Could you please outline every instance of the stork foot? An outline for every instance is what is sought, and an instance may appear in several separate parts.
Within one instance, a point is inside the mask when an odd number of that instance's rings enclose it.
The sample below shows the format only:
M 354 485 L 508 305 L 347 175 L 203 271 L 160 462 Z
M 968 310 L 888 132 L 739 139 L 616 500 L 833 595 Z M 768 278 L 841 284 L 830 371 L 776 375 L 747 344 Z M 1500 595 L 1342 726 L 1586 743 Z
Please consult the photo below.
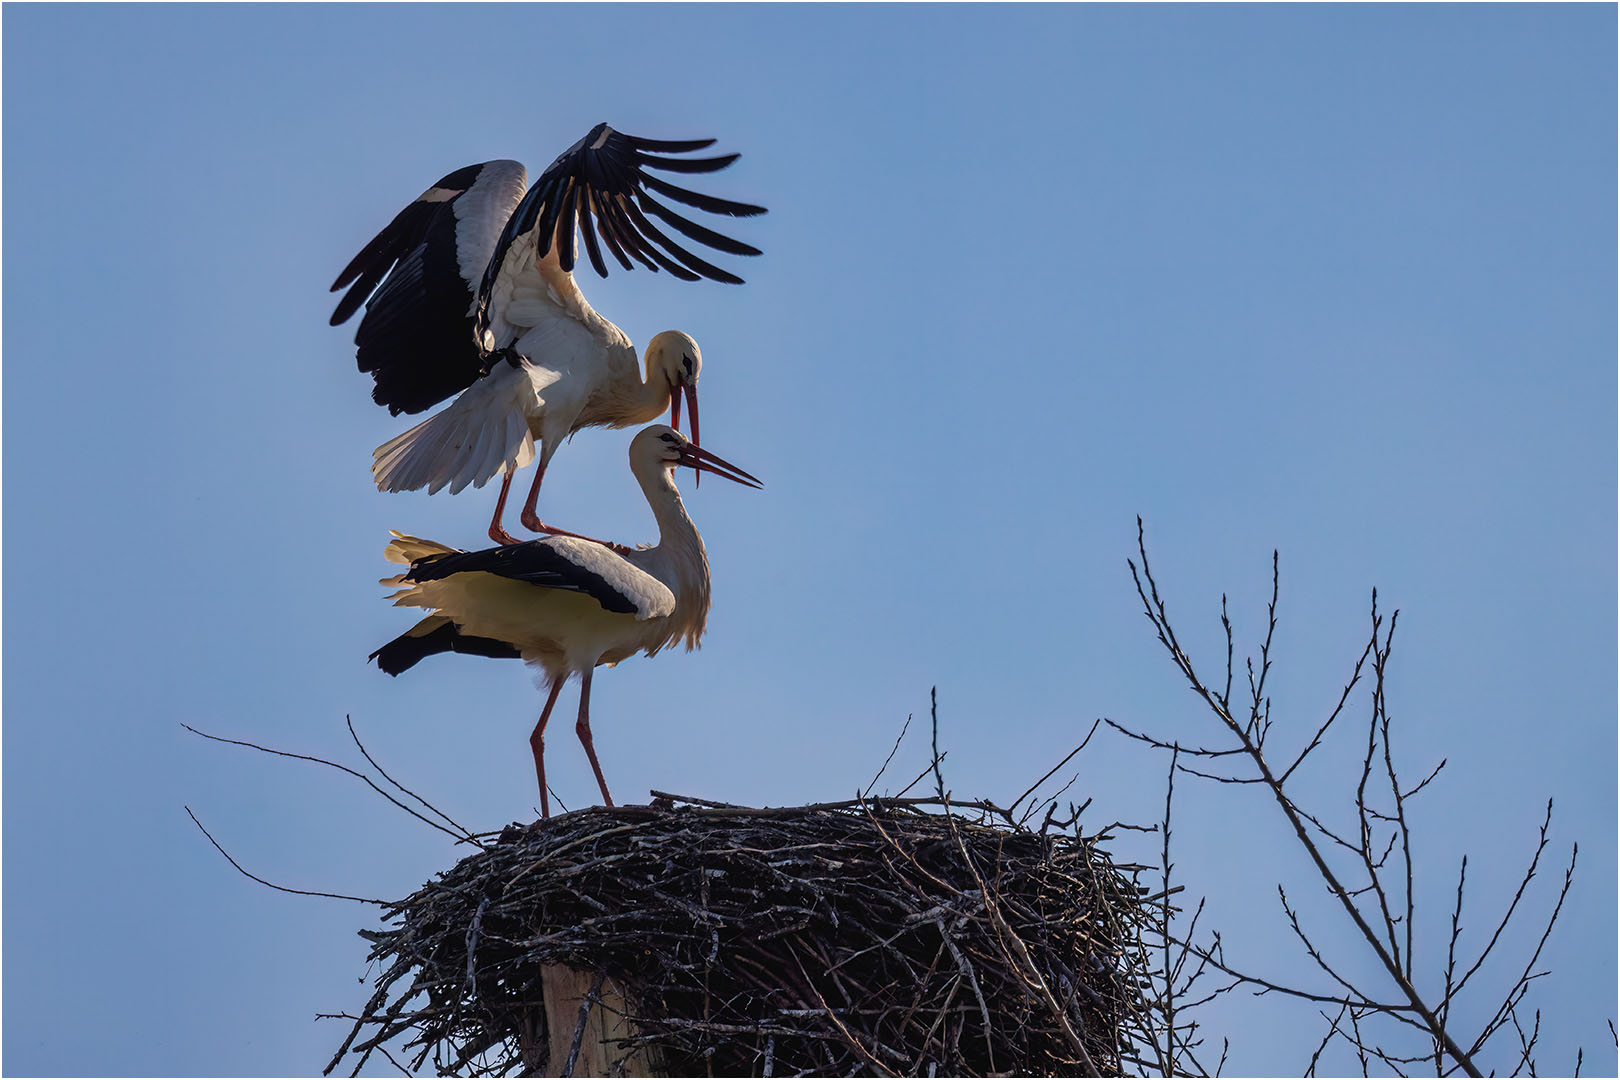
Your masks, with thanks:
M 498 524 L 492 524 L 488 534 L 492 540 L 498 544 L 505 546 L 515 545 L 524 542 L 518 540 L 510 535 Z

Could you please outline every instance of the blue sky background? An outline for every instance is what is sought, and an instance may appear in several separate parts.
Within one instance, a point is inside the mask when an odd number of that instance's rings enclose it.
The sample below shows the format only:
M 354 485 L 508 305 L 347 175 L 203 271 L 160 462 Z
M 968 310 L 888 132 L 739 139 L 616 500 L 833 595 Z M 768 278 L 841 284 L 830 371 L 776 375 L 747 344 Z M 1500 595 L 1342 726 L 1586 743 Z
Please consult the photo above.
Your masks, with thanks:
M 12 1074 L 302 1074 L 320 1069 L 346 1029 L 312 1017 L 362 1004 L 367 908 L 272 893 L 231 871 L 183 815 L 188 803 L 250 869 L 290 886 L 396 898 L 458 857 L 448 844 L 338 774 L 196 740 L 180 724 L 352 762 L 345 713 L 395 776 L 477 829 L 535 816 L 528 732 L 542 699 L 520 664 L 447 656 L 391 681 L 364 660 L 412 619 L 381 602 L 388 528 L 480 547 L 494 492 L 387 496 L 371 487 L 368 452 L 403 426 L 373 406 L 325 287 L 359 246 L 436 177 L 471 162 L 513 156 L 537 171 L 597 121 L 660 138 L 714 135 L 744 158 L 705 189 L 771 207 L 734 231 L 765 249 L 740 289 L 637 272 L 581 285 L 636 342 L 682 327 L 703 345 L 705 442 L 768 482 L 762 493 L 716 482 L 687 497 L 713 560 L 715 605 L 704 650 L 629 662 L 595 681 L 596 742 L 614 793 L 629 802 L 656 788 L 757 805 L 847 797 L 864 785 L 935 684 L 955 792 L 1011 800 L 1104 716 L 1194 742 L 1219 738 L 1154 643 L 1126 573 L 1139 513 L 1183 639 L 1213 674 L 1221 658 L 1217 605 L 1227 591 L 1242 643 L 1258 640 L 1274 547 L 1283 561 L 1273 714 L 1313 730 L 1360 653 L 1370 587 L 1402 613 L 1390 686 L 1399 750 L 1415 778 L 1443 756 L 1449 768 L 1417 809 L 1420 884 L 1438 896 L 1418 941 L 1436 971 L 1455 860 L 1469 851 L 1471 930 L 1492 924 L 1554 795 L 1556 849 L 1582 844 L 1577 884 L 1544 959 L 1541 1071 L 1613 1074 L 1616 971 L 1615 9 L 1611 6 L 1260 7 L 8 6 L 4 13 L 4 1067 Z M 1303 970 L 1274 906 L 1274 883 L 1307 871 L 1269 806 L 1186 783 L 1179 790 L 1178 868 L 1233 952 L 1277 972 Z M 652 522 L 624 464 L 629 432 L 585 432 L 559 455 L 543 491 L 548 519 L 597 535 L 650 541 Z M 1311 1011 L 1244 997 L 1206 1019 L 1233 1042 L 1229 1072 L 1299 1073 L 1321 1029 Z M 1164 762 L 1102 735 L 1075 764 L 1097 820 L 1157 820 Z M 596 798 L 588 767 L 565 724 L 553 741 L 553 782 L 571 807 Z M 1343 941 L 1343 919 L 1324 906 L 1309 916 L 1320 937 Z M 891 768 L 909 779 L 927 759 L 913 738 Z

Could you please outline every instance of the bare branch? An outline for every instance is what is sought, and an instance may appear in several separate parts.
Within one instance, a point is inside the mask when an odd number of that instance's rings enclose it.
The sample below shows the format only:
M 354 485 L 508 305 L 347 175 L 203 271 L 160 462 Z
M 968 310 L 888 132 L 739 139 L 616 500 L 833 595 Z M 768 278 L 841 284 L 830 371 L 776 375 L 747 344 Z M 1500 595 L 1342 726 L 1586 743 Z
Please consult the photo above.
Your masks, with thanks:
M 472 833 L 459 833 L 427 817 L 405 804 L 375 783 L 371 778 L 356 770 L 323 758 L 284 751 L 241 740 L 230 739 L 206 733 L 182 722 L 181 726 L 204 739 L 248 748 L 264 753 L 322 765 L 342 772 L 360 780 L 385 799 L 418 820 L 459 841 L 478 842 Z
M 1324 883 L 1404 997 L 1406 1006 L 1372 1011 L 1422 1025 L 1452 1059 L 1471 1075 L 1481 1075 L 1468 1054 L 1462 1050 L 1412 983 L 1410 957 L 1404 957 L 1398 927 L 1406 918 L 1395 917 L 1379 876 L 1380 859 L 1375 860 L 1372 845 L 1372 823 L 1376 810 L 1368 804 L 1367 787 L 1380 734 L 1380 719 L 1384 715 L 1381 685 L 1375 688 L 1375 702 L 1356 800 L 1361 835 L 1356 847 L 1378 906 L 1383 935 L 1374 929 L 1313 838 L 1312 829 L 1325 833 L 1316 817 L 1309 820 L 1289 800 L 1263 752 L 1264 733 L 1269 729 L 1269 701 L 1263 691 L 1269 673 L 1271 632 L 1275 625 L 1280 574 L 1278 554 L 1273 552 L 1273 585 L 1267 635 L 1261 649 L 1258 672 L 1251 666 L 1251 706 L 1247 723 L 1237 723 L 1230 710 L 1202 683 L 1174 631 L 1147 556 L 1144 525 L 1138 517 L 1138 555 L 1142 564 L 1127 560 L 1145 613 L 1178 670 L 1243 750 L 1312 861 Z M 1387 662 L 1395 616 L 1390 619 L 1391 633 L 1383 633 L 1375 591 L 1372 604 L 1371 653 L 1379 666 Z M 1288 993 L 1311 1000 L 1336 1001 L 1331 997 L 1254 979 L 1264 990 Z M 1237 974 L 1212 959 L 1222 971 Z M 1353 1030 L 1360 1021 L 1351 1013 Z
M 1548 845 L 1553 801 L 1550 797 L 1546 806 L 1543 822 L 1540 827 L 1537 844 L 1528 867 L 1501 920 L 1475 961 L 1458 982 L 1454 993 L 1459 993 L 1491 955 L 1537 872 L 1540 858 Z
M 1360 682 L 1363 665 L 1375 647 L 1376 640 L 1370 640 L 1360 656 L 1356 661 L 1352 674 L 1343 689 L 1340 698 L 1328 717 L 1318 729 L 1310 741 L 1294 760 L 1278 777 L 1279 784 L 1285 783 L 1292 774 L 1321 742 L 1327 731 L 1342 713 L 1351 693 Z
M 1007 807 L 1009 813 L 1014 812 L 1019 804 L 1029 796 L 1087 746 L 1102 721 L 1098 720 L 1094 722 L 1084 739 L 1061 760 L 1025 791 Z
M 194 823 L 215 848 L 238 872 L 252 880 L 275 890 L 293 894 L 340 899 L 383 907 L 387 906 L 386 902 L 381 900 L 310 890 L 301 890 L 276 884 L 251 873 L 244 868 L 233 858 L 201 823 L 187 805 L 185 811 Z
M 463 841 L 477 843 L 472 833 L 426 800 L 398 782 L 374 759 L 357 735 L 351 717 L 346 713 L 345 721 L 352 740 L 365 758 L 380 775 L 401 792 L 407 795 L 459 833 Z
M 1200 747 L 1194 747 L 1163 741 L 1149 735 L 1128 728 L 1109 718 L 1104 717 L 1102 721 L 1126 737 L 1148 744 L 1157 749 L 1167 751 L 1176 750 L 1181 754 L 1203 758 L 1217 758 L 1246 755 L 1247 751 L 1242 746 L 1224 750 L 1216 750 Z
M 1557 921 L 1572 884 L 1574 868 L 1578 857 L 1578 844 L 1572 846 L 1572 853 L 1557 900 L 1541 934 L 1537 944 L 1518 979 L 1497 1014 L 1481 1033 L 1474 1044 L 1477 1052 L 1517 1005 L 1517 998 L 1522 998 L 1530 982 L 1544 973 L 1534 973 L 1534 968 Z M 1551 799 L 1548 811 L 1550 817 Z

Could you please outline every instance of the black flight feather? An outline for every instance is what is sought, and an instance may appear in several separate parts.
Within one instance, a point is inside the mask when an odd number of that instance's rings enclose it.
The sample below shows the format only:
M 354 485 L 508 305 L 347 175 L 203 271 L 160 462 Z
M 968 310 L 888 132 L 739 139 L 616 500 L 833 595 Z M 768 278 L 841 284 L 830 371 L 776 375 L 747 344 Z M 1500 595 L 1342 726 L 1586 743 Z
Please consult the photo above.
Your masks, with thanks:
M 626 145 L 634 149 L 665 153 L 675 153 L 692 152 L 713 145 L 714 139 L 689 140 L 683 141 L 657 140 L 614 133 L 624 140 Z M 603 124 L 593 129 L 593 133 L 607 126 Z
M 750 256 L 762 254 L 759 249 L 720 234 L 691 221 L 662 205 L 643 192 L 638 198 L 641 207 L 695 241 L 731 254 Z
M 606 211 L 606 201 L 599 191 L 593 190 L 591 194 L 591 200 L 596 219 L 597 230 L 617 260 L 625 270 L 633 270 L 633 264 L 616 239 Z
M 694 192 L 670 183 L 650 174 L 642 174 L 641 181 L 646 188 L 667 196 L 679 202 L 713 213 L 739 217 L 756 216 L 767 212 L 764 207 L 727 200 Z
M 683 280 L 709 279 L 738 284 L 743 279 L 711 264 L 675 243 L 647 222 L 635 205 L 651 191 L 707 212 L 737 217 L 763 214 L 765 208 L 690 191 L 657 178 L 649 170 L 708 174 L 728 167 L 739 157 L 735 153 L 695 159 L 670 158 L 656 155 L 688 153 L 711 146 L 715 140 L 655 140 L 626 135 L 599 123 L 548 166 L 530 189 L 504 229 L 479 287 L 476 327 L 480 336 L 491 321 L 490 305 L 494 287 L 513 248 L 525 234 L 534 233 L 534 258 L 545 258 L 556 245 L 557 265 L 572 273 L 576 262 L 576 232 L 582 233 L 586 254 L 597 274 L 606 277 L 609 269 L 597 239 L 601 237 L 620 266 L 631 269 L 632 259 L 649 268 L 662 267 Z M 691 221 L 651 201 L 646 209 L 689 239 L 729 254 L 756 255 L 760 250 Z
M 353 283 L 331 318 L 334 326 L 352 316 L 363 301 L 366 311 L 355 334 L 357 366 L 374 377 L 373 399 L 395 414 L 420 412 L 462 391 L 476 380 L 484 367 L 469 312 L 481 281 L 469 281 L 462 275 L 456 208 L 459 199 L 476 184 L 490 187 L 494 198 L 516 201 L 524 186 L 524 170 L 515 162 L 498 161 L 465 167 L 444 176 L 427 192 L 402 210 L 346 267 L 333 289 Z
M 741 155 L 736 153 L 701 159 L 673 159 L 638 153 L 635 159 L 638 164 L 667 171 L 692 174 L 718 171 L 732 164 Z
M 673 241 L 649 222 L 633 204 L 627 208 L 641 233 L 649 239 L 662 246 L 668 254 L 691 270 L 705 277 L 725 283 L 742 284 L 742 279 L 703 260 Z
M 564 271 L 572 272 L 575 262 L 576 206 L 579 184 L 578 180 L 570 180 L 563 196 L 556 234 L 559 246 L 558 251 L 559 264 Z M 538 239 L 545 242 L 548 238 L 549 234 L 543 234 Z M 545 248 L 538 248 L 538 254 L 545 255 Z
M 587 185 L 579 199 L 579 211 L 581 226 L 580 232 L 589 258 L 600 277 L 607 277 L 607 269 L 602 256 L 593 225 L 591 204 L 594 191 Z
M 636 231 L 624 213 L 622 208 L 628 201 L 627 196 L 610 196 L 603 203 L 604 217 L 609 229 L 619 240 L 630 254 L 651 271 L 657 272 L 659 267 L 645 241 Z
M 522 658 L 519 650 L 509 643 L 495 639 L 461 634 L 453 622 L 448 621 L 427 635 L 415 636 L 409 632 L 389 642 L 371 654 L 367 659 L 377 661 L 379 669 L 395 677 L 429 655 L 450 652 L 494 658 Z

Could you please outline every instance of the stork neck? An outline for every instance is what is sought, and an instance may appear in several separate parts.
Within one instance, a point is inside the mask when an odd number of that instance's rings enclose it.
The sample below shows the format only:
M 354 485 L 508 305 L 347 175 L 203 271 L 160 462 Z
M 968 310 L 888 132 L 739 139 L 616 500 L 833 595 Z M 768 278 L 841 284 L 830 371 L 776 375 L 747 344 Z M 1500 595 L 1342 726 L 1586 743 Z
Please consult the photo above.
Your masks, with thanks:
M 689 517 L 673 480 L 673 468 L 659 467 L 649 475 L 638 477 L 659 528 L 659 546 L 690 546 L 694 541 L 701 548 L 701 543 L 694 525 Z
M 703 635 L 710 607 L 710 571 L 708 567 L 708 552 L 703 551 L 703 541 L 680 499 L 673 470 L 662 461 L 655 463 L 643 460 L 635 469 L 635 475 L 658 523 L 658 543 L 642 551 L 643 564 L 676 595 L 676 609 L 669 627 L 672 641 L 683 640 L 689 649 L 696 648 Z
M 641 382 L 633 391 L 630 424 L 644 424 L 657 420 L 669 408 L 671 397 L 671 386 L 663 373 L 653 370 L 651 356 L 644 359 L 644 372 Z
M 694 647 L 702 635 L 709 606 L 709 566 L 703 541 L 687 514 L 672 478 L 673 469 L 660 467 L 654 475 L 638 477 L 659 526 L 659 543 L 648 554 L 665 571 L 660 576 L 676 595 L 678 635 L 686 640 L 688 647 Z

